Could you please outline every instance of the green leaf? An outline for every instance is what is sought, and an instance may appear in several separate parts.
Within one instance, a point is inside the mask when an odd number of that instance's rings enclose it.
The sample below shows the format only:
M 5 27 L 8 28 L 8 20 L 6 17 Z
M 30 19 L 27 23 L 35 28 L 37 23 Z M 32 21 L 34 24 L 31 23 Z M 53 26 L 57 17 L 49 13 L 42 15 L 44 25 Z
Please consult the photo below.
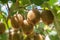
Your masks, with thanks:
M 49 36 L 51 40 L 59 40 L 59 39 L 58 35 L 53 36 L 51 35 Z
M 1 16 L 0 14 L 0 21 L 3 17 L 2 14 Z
M 49 3 L 49 5 L 53 6 L 55 2 L 59 1 L 57 0 L 50 0 Z
M 50 1 L 48 0 L 30 0 L 32 4 L 40 5 L 47 1 Z
M 60 7 L 59 6 L 55 6 L 57 10 L 60 10 Z
M 10 0 L 14 3 L 17 1 L 15 0 Z
M 11 27 L 12 27 L 10 18 L 8 21 L 8 26 Z
M 8 2 L 8 0 L 0 0 L 2 4 L 3 3 L 4 4 Z
M 60 13 L 57 14 L 57 19 L 60 20 Z
M 0 34 L 0 40 L 7 40 L 8 38 L 6 33 L 2 34 Z
M 19 3 L 24 6 L 25 5 L 30 4 L 30 1 L 28 0 L 20 0 Z
M 17 13 L 17 10 L 13 10 L 10 15 L 11 16 L 12 16 Z

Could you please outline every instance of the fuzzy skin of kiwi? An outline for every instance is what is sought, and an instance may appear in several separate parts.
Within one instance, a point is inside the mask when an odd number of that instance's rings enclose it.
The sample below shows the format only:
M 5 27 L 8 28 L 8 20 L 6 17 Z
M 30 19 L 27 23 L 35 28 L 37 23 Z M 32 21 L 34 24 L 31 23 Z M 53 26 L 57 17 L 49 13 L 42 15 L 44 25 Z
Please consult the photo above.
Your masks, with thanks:
M 11 17 L 11 23 L 13 28 L 17 29 L 21 27 L 23 23 L 23 16 L 20 14 L 13 14 L 15 15 Z
M 30 20 L 33 24 L 37 24 L 35 23 L 39 22 L 40 18 L 40 13 L 37 9 L 33 9 L 29 11 L 27 15 L 27 19 Z
M 29 21 L 25 20 L 24 19 L 22 28 L 24 33 L 28 35 L 32 33 L 33 31 L 33 25 L 27 22 Z
M 44 23 L 48 25 L 52 23 L 54 19 L 54 16 L 50 10 L 44 10 L 41 14 L 41 18 Z
M 12 40 L 22 40 L 20 38 L 20 34 L 16 33 L 15 32 L 12 36 Z

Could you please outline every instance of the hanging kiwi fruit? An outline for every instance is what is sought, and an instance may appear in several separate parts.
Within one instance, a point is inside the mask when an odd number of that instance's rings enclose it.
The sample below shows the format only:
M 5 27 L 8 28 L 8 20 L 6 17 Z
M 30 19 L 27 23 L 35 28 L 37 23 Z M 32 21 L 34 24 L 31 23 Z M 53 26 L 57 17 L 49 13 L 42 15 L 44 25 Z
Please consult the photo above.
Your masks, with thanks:
M 13 28 L 18 29 L 22 26 L 23 22 L 23 16 L 20 14 L 13 14 L 15 15 L 11 17 L 11 23 Z
M 22 29 L 24 33 L 28 35 L 31 34 L 32 34 L 33 30 L 33 26 L 30 22 L 29 24 L 27 20 L 24 20 L 23 23 Z
M 4 23 L 0 22 L 0 34 L 3 34 L 5 32 L 6 28 Z
M 20 35 L 21 37 L 19 30 L 14 29 L 13 31 L 10 31 L 9 36 L 9 40 L 21 40 Z
M 12 36 L 12 40 L 21 40 L 19 32 L 18 34 L 17 31 L 13 33 Z
M 54 20 L 54 16 L 50 10 L 43 10 L 41 14 L 41 18 L 44 23 L 48 25 L 52 23 Z
M 34 8 L 35 9 L 30 10 L 27 15 L 27 20 L 31 21 L 33 24 L 37 24 L 35 23 L 39 22 L 40 18 L 40 11 L 39 13 L 38 9 Z

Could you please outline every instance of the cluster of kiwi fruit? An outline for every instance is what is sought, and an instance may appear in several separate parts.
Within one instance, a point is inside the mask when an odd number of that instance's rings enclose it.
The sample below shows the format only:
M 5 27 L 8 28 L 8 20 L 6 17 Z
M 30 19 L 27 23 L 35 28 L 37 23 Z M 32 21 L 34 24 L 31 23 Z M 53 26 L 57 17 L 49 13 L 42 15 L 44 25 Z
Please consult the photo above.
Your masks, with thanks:
M 14 14 L 11 18 L 11 22 L 12 28 L 18 31 L 20 29 L 22 29 L 23 33 L 26 33 L 24 34 L 29 35 L 33 33 L 34 25 L 39 22 L 40 18 L 40 13 L 37 9 L 33 9 L 29 11 L 27 15 L 27 19 L 23 19 L 23 16 L 22 15 L 18 13 Z M 17 40 L 18 39 L 20 39 L 18 37 L 20 36 L 17 36 L 18 35 L 17 32 L 14 32 L 13 36 L 12 34 L 12 39 L 16 40 L 15 39 L 14 38 L 16 35 L 16 39 Z
M 27 15 L 27 19 L 23 19 L 23 16 L 20 14 L 13 14 L 15 15 L 11 17 L 11 23 L 13 28 L 16 29 L 22 28 L 24 33 L 27 34 L 32 33 L 33 27 L 35 24 L 39 22 L 40 18 L 40 13 L 37 9 L 33 9 L 29 11 Z
M 27 19 L 23 21 L 23 25 L 22 30 L 23 28 L 24 33 L 28 35 L 28 34 L 32 34 L 33 33 L 34 25 L 39 22 L 40 18 L 40 13 L 37 9 L 33 9 L 29 11 L 27 15 Z
M 27 35 L 33 34 L 34 30 L 33 32 L 34 26 L 34 25 L 40 21 L 40 17 L 44 23 L 48 25 L 52 23 L 54 19 L 54 17 L 51 11 L 49 10 L 43 10 L 41 14 L 40 13 L 38 10 L 39 9 L 33 9 L 29 11 L 27 15 L 27 19 L 23 19 L 23 16 L 20 14 L 13 14 L 15 15 L 11 17 L 11 22 L 12 26 L 15 30 L 19 30 L 21 28 L 23 33 L 25 33 Z M 34 40 L 43 40 L 43 38 L 41 36 L 40 38 L 41 34 L 40 36 L 38 35 L 34 35 Z M 18 32 L 14 32 L 14 34 L 12 38 L 14 38 L 16 36 L 16 39 L 17 40 L 19 40 L 18 36 L 19 37 L 18 35 L 20 35 L 16 33 Z M 28 36 L 26 40 L 29 39 L 30 39 Z M 15 40 L 15 39 L 14 39 L 14 40 Z

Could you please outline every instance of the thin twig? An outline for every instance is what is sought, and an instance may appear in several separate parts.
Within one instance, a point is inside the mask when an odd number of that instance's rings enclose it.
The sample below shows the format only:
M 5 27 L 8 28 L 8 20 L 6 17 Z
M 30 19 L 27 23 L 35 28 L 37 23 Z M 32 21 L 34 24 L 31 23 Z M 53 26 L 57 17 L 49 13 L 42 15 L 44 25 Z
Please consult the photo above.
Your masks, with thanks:
M 10 29 L 8 24 L 8 20 L 10 17 L 10 9 L 8 3 L 7 4 L 8 12 L 8 16 L 6 22 L 7 26 L 9 30 L 9 37 L 11 32 L 10 31 Z M 10 40 L 10 36 L 9 39 Z

